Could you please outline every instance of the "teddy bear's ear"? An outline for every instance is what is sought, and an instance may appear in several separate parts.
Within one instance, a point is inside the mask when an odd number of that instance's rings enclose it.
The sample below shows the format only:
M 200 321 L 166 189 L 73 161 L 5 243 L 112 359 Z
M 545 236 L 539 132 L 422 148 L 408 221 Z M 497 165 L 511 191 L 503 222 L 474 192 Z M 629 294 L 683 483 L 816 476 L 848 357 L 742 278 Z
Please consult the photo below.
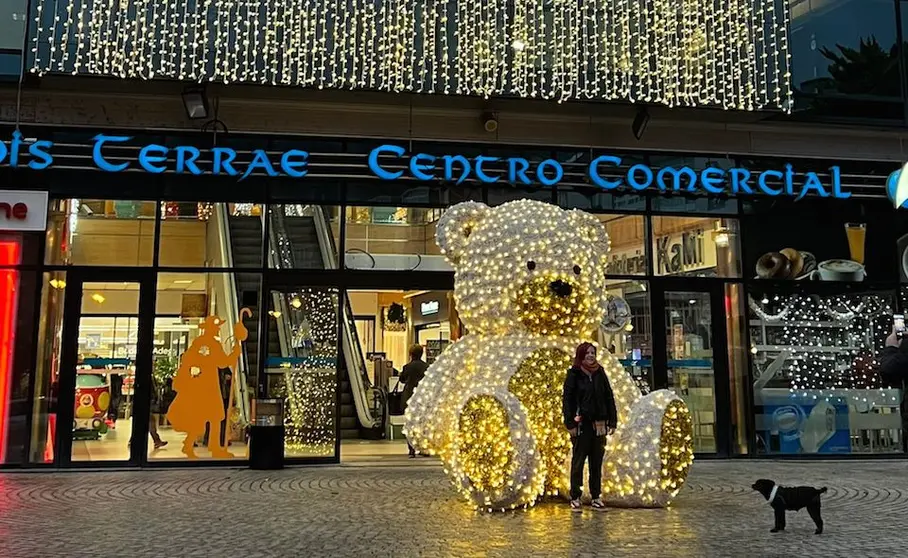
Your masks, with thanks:
M 610 241 L 604 225 L 594 216 L 588 213 L 578 210 L 571 210 L 570 217 L 576 225 L 577 229 L 595 248 L 603 257 L 607 254 L 610 248 Z
M 477 202 L 464 202 L 453 206 L 446 211 L 439 220 L 436 229 L 436 242 L 446 257 L 453 263 L 458 263 L 476 226 L 485 218 L 490 209 L 487 205 Z

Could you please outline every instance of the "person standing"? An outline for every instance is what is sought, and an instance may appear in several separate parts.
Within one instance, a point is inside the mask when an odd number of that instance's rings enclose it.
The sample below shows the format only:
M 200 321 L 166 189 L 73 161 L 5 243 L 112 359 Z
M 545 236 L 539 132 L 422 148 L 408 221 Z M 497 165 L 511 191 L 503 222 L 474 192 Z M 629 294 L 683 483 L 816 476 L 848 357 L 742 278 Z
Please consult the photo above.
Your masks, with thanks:
M 153 441 L 155 451 L 166 446 L 169 442 L 162 440 L 159 434 L 157 428 L 161 413 L 165 411 L 163 408 L 164 403 L 163 396 L 163 392 L 161 387 L 152 375 L 152 382 L 151 401 L 149 423 L 149 433 Z
M 416 344 L 409 349 L 410 362 L 403 367 L 399 379 L 404 385 L 402 396 L 404 411 L 409 400 L 420 381 L 424 378 L 428 365 L 422 360 L 423 352 L 423 346 Z M 416 452 L 412 445 L 408 442 L 409 457 L 414 459 Z
M 892 333 L 886 338 L 886 345 L 880 353 L 880 366 L 879 371 L 882 381 L 890 387 L 902 389 L 902 399 L 900 403 L 900 412 L 903 428 L 902 427 L 903 437 L 908 433 L 908 389 L 908 340 L 893 329 Z
M 573 366 L 568 372 L 564 383 L 562 407 L 564 424 L 570 433 L 573 447 L 571 461 L 570 486 L 571 510 L 577 512 L 581 511 L 581 502 L 584 464 L 589 461 L 589 486 L 593 509 L 603 511 L 606 507 L 601 498 L 601 475 L 607 435 L 612 434 L 617 425 L 617 412 L 613 392 L 604 370 L 597 360 L 596 348 L 590 343 L 582 343 L 576 350 Z

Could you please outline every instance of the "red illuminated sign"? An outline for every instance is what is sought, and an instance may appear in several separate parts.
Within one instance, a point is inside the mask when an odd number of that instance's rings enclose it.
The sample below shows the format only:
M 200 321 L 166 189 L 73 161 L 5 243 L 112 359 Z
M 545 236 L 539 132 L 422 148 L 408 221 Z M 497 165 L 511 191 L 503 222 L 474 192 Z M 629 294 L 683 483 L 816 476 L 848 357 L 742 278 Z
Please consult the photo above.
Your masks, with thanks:
M 7 202 L 0 202 L 0 214 L 5 215 L 6 219 L 11 219 L 23 221 L 27 220 L 28 212 L 28 205 L 22 202 L 11 204 Z

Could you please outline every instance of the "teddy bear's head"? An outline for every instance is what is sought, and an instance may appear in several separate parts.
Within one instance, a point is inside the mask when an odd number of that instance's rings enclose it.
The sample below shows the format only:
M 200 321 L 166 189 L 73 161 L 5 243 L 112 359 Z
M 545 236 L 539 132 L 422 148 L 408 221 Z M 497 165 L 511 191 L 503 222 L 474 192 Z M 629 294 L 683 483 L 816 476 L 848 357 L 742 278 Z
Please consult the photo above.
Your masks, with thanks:
M 540 201 L 520 200 L 492 208 L 478 202 L 466 202 L 453 206 L 440 218 L 436 232 L 437 243 L 455 268 L 455 296 L 460 317 L 470 331 L 479 334 L 499 334 L 525 332 L 536 334 L 587 338 L 592 335 L 601 319 L 605 292 L 605 269 L 608 239 L 604 226 L 593 216 L 577 210 L 565 210 Z

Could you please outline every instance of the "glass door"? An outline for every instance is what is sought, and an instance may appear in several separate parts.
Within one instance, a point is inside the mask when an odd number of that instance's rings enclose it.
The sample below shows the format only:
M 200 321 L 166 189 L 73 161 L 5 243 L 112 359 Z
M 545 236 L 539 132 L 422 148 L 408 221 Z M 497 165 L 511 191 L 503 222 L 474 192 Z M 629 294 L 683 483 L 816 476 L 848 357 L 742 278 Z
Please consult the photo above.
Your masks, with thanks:
M 667 385 L 684 399 L 690 410 L 693 423 L 694 448 L 696 453 L 717 453 L 716 424 L 716 378 L 711 296 L 709 292 L 689 291 L 666 291 L 664 296 L 665 308 L 667 367 Z
M 662 308 L 654 310 L 654 331 L 664 331 L 663 342 L 654 347 L 657 387 L 665 387 L 674 391 L 685 401 L 691 413 L 694 449 L 695 453 L 727 455 L 740 452 L 731 438 L 738 429 L 738 419 L 733 416 L 729 356 L 740 352 L 741 340 L 736 336 L 730 336 L 728 326 L 734 321 L 733 332 L 740 329 L 740 310 L 728 295 L 726 287 L 722 283 L 672 280 L 661 281 L 653 298 Z M 732 366 L 732 373 L 737 375 L 739 366 Z M 728 347 L 730 338 L 735 347 Z
M 63 350 L 59 381 L 60 397 L 57 446 L 61 464 L 80 466 L 108 463 L 120 465 L 142 463 L 147 443 L 149 424 L 153 308 L 143 308 L 149 303 L 153 305 L 153 284 L 134 271 L 124 273 L 119 270 L 93 270 L 83 273 L 71 272 L 64 305 Z

